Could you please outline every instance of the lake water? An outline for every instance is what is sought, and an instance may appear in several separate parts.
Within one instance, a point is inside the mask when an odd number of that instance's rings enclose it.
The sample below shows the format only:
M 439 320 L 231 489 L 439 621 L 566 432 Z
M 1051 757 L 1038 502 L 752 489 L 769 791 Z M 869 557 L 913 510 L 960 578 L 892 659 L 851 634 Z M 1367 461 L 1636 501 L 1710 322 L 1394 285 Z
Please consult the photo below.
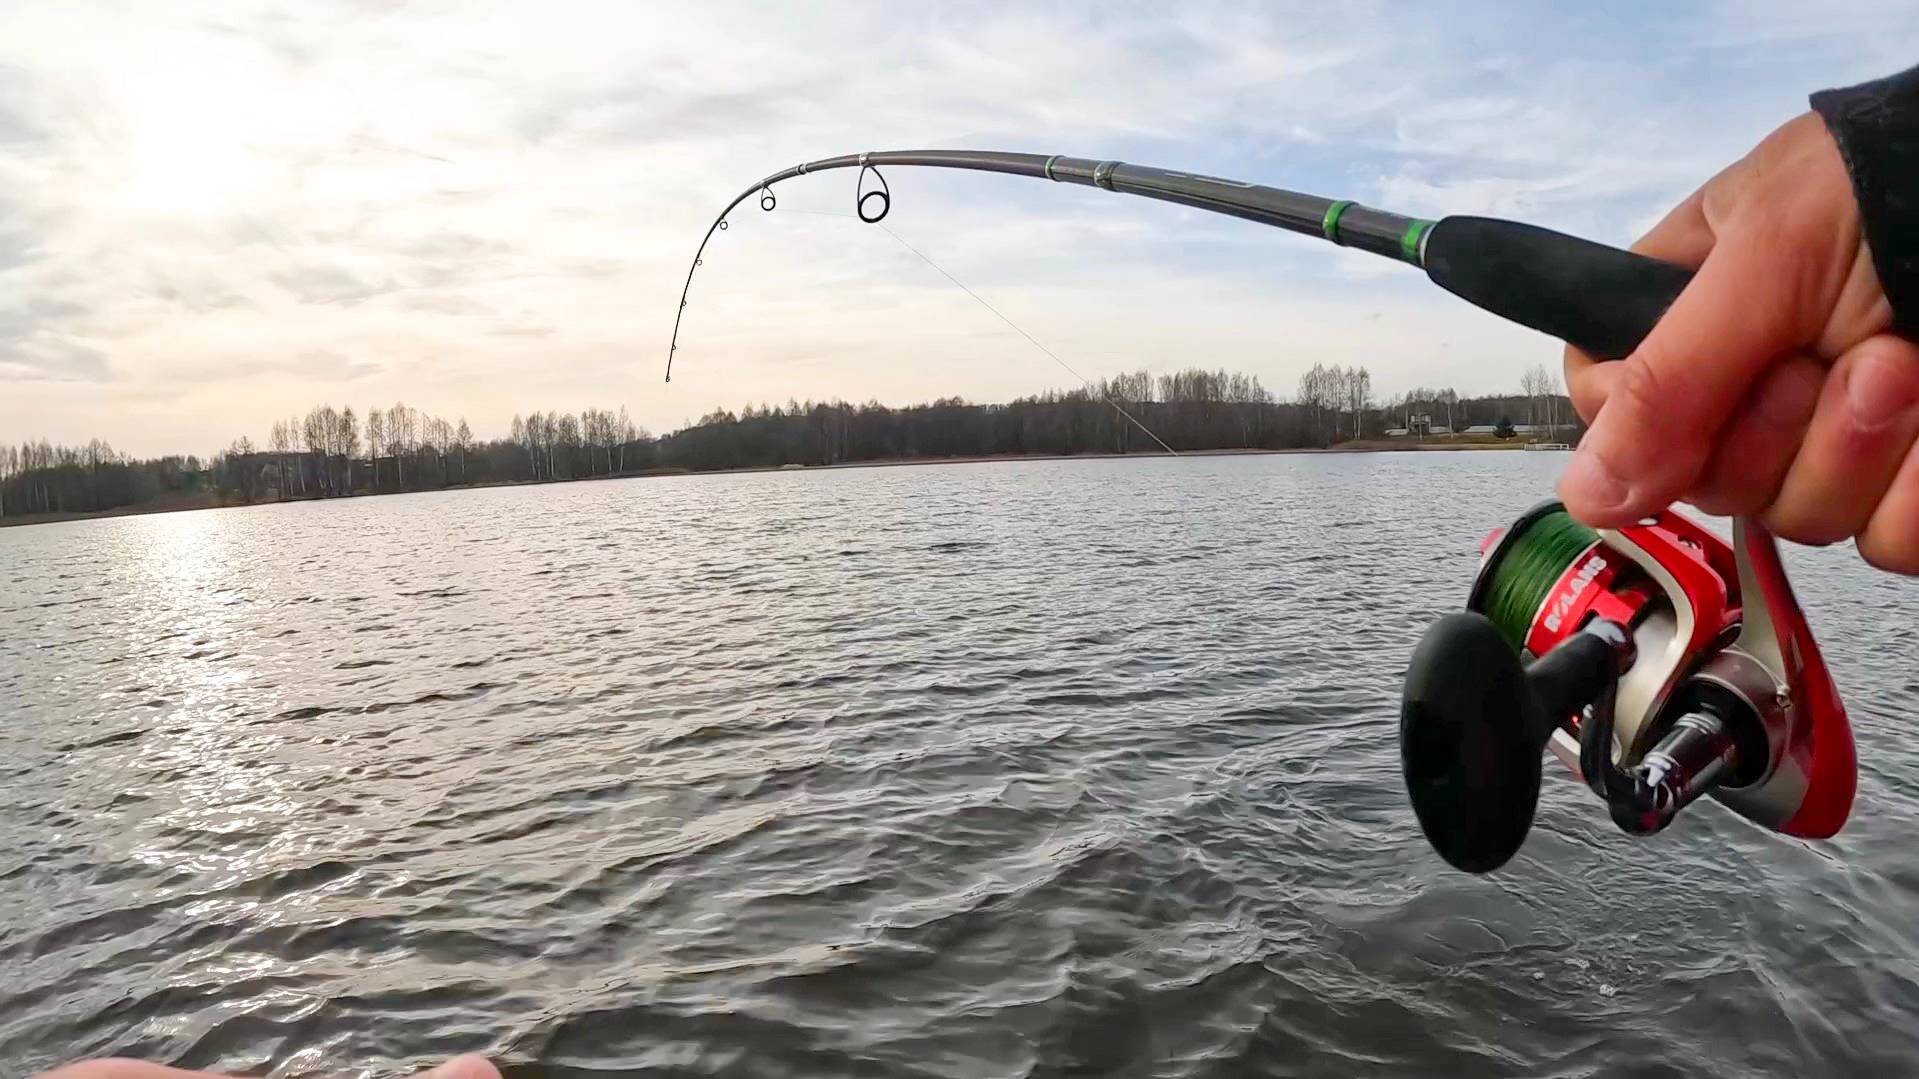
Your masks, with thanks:
M 1426 849 L 1404 800 L 1394 740 L 1399 676 L 1423 624 L 1463 601 L 1482 534 L 1546 495 L 1563 454 L 1486 453 L 1099 460 L 681 477 L 361 499 L 0 529 L 0 1073 L 16 1075 L 84 1055 L 122 1053 L 191 1066 L 294 1075 L 388 1074 L 475 1049 L 526 1075 L 941 1076 L 1903 1074 L 1919 1059 L 1919 583 L 1872 573 L 1847 548 L 1787 554 L 1857 726 L 1864 772 L 1854 821 L 1835 843 L 1786 841 L 1703 804 L 1654 840 L 1632 841 L 1555 765 L 1532 838 L 1509 869 L 1489 879 L 1454 874 Z

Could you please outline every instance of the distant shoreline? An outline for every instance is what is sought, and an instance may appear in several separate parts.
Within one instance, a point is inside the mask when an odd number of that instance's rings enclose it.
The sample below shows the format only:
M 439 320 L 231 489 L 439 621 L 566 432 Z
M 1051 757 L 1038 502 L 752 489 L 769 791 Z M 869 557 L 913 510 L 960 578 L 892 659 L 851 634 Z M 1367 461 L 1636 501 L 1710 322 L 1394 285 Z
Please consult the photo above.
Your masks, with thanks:
M 251 502 L 223 502 L 212 494 L 201 494 L 98 511 L 0 516 L 0 528 L 109 518 L 214 509 L 237 509 L 300 502 L 327 502 L 345 498 L 379 497 L 545 484 L 779 472 L 811 472 L 824 470 L 1042 461 L 1142 459 L 1164 457 L 1164 453 L 1134 453 L 1024 454 L 873 459 L 821 465 L 759 466 L 710 470 L 658 469 L 557 480 L 509 480 L 456 484 L 421 490 L 359 493 L 329 498 L 311 496 Z M 1526 449 L 1523 442 L 1412 443 L 1395 440 L 1358 440 L 1332 446 L 1276 449 L 1236 448 L 1185 451 L 1178 455 L 1184 457 L 1491 451 L 1507 452 Z

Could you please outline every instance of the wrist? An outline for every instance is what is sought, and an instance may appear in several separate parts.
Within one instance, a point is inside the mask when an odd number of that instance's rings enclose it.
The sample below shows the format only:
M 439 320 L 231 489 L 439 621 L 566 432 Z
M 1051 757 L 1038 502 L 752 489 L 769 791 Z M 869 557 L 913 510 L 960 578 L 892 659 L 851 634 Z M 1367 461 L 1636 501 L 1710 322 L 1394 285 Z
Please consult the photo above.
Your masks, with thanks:
M 1919 67 L 1898 75 L 1848 88 L 1822 91 L 1812 96 L 1811 103 L 1837 144 L 1848 173 L 1860 211 L 1864 239 L 1883 290 L 1891 307 L 1894 329 L 1907 338 L 1919 340 Z

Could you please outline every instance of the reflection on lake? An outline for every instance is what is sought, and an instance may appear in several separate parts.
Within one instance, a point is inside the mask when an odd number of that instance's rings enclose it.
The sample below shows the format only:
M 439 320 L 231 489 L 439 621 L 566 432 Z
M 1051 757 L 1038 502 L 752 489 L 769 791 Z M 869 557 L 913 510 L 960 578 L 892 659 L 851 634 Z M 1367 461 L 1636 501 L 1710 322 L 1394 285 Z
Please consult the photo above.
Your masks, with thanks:
M 1560 455 L 1480 453 L 1138 459 L 820 471 L 565 484 L 0 529 L 0 1072 L 112 1051 L 203 1067 L 301 1074 L 384 1073 L 479 1049 L 531 1073 L 831 1076 L 1534 1074 L 1890 1074 L 1919 1052 L 1919 859 L 1910 850 L 1919 804 L 1907 734 L 1919 697 L 1919 584 L 1871 573 L 1848 550 L 1790 551 L 1789 564 L 1857 720 L 1864 772 L 1856 819 L 1834 844 L 1784 841 L 1709 807 L 1646 843 L 1617 835 L 1594 800 L 1562 775 L 1547 784 L 1538 827 L 1512 870 L 1487 881 L 1450 873 L 1423 846 L 1401 792 L 1393 737 L 1399 674 L 1424 622 L 1461 602 L 1483 533 L 1547 494 Z

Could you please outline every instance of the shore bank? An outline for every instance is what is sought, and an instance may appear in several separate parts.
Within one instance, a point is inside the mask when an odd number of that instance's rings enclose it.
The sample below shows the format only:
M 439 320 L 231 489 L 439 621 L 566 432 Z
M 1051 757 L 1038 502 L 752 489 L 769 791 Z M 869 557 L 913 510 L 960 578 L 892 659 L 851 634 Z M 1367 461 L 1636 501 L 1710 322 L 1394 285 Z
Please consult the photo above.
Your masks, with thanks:
M 365 498 L 526 485 L 669 477 L 870 468 L 1041 461 L 1134 459 L 1164 457 L 1166 453 L 1025 454 L 877 459 L 818 465 L 761 466 L 715 470 L 653 469 L 561 480 L 492 481 L 410 491 L 360 492 L 334 498 Z M 252 502 L 221 500 L 217 495 L 206 493 L 97 511 L 0 516 L 0 528 L 117 517 L 225 508 L 242 508 L 294 502 L 322 502 L 336 499 L 311 496 Z M 1185 451 L 1178 456 L 1194 457 L 1364 453 L 1504 451 L 1524 450 L 1525 442 L 1412 442 L 1397 440 L 1359 440 L 1326 447 L 1271 449 L 1250 448 Z

